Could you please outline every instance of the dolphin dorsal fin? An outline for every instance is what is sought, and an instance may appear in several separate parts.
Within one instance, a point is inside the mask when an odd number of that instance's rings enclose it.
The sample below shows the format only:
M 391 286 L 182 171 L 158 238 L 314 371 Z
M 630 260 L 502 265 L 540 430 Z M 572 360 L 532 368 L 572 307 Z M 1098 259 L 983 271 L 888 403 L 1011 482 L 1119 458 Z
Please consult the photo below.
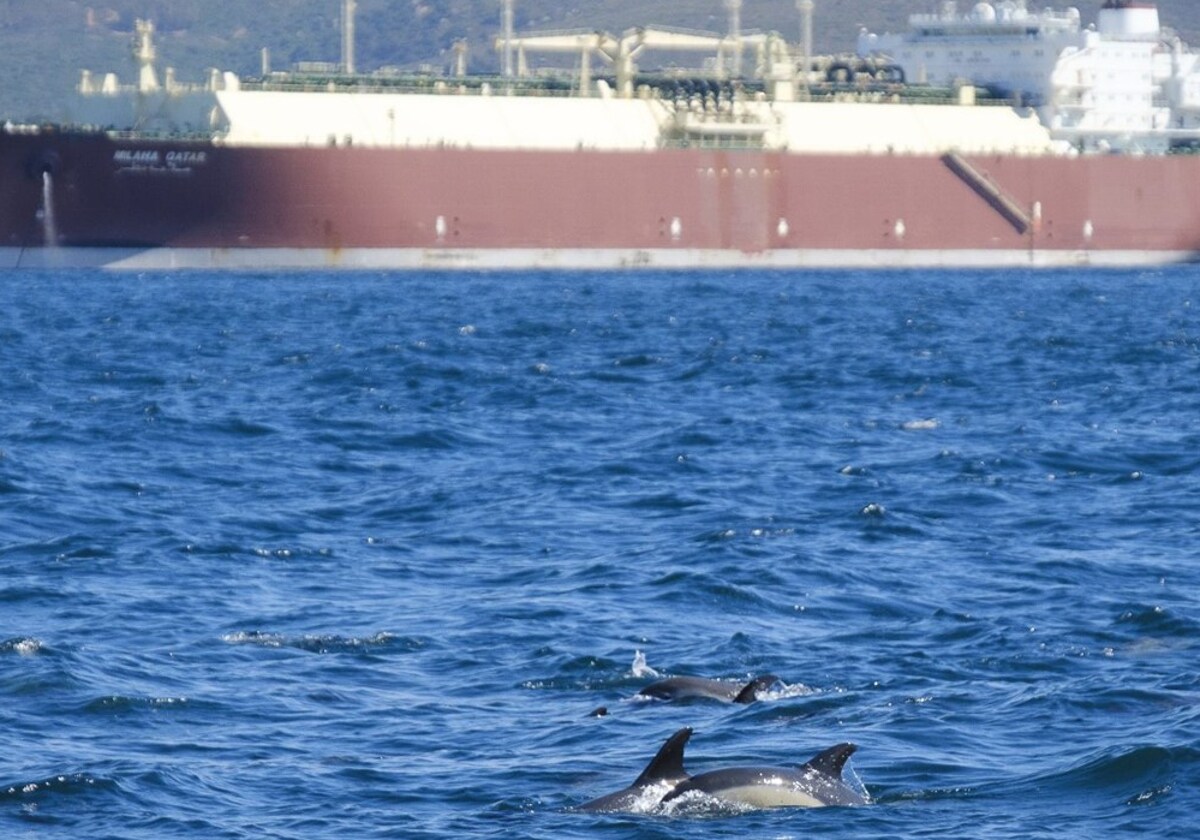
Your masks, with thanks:
M 844 766 L 852 754 L 857 750 L 857 745 L 850 743 L 841 743 L 822 752 L 807 762 L 803 767 L 808 768 L 837 779 L 841 778 Z
M 735 697 L 733 702 L 740 704 L 748 704 L 754 702 L 757 698 L 758 692 L 766 690 L 779 681 L 779 678 L 774 675 L 768 674 L 756 678 L 743 687 Z
M 663 781 L 676 781 L 689 777 L 683 766 L 684 748 L 693 732 L 692 728 L 686 727 L 677 731 L 667 740 L 634 783 L 634 786 L 648 785 Z

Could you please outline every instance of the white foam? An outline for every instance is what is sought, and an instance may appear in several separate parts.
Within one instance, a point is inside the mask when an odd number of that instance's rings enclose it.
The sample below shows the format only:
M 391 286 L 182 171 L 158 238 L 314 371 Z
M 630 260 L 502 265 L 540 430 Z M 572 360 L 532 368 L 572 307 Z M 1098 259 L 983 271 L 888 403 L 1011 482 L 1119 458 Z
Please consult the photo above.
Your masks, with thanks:
M 656 784 L 650 785 L 643 789 L 631 804 L 629 809 L 631 813 L 643 814 L 654 813 L 658 811 L 664 797 L 668 795 L 673 789 L 674 785 L 668 782 L 663 782 Z
M 284 638 L 278 634 L 265 633 L 258 631 L 239 631 L 232 633 L 228 633 L 222 636 L 222 640 L 229 644 L 254 644 L 271 647 L 281 647 L 284 643 Z
M 780 681 L 769 690 L 757 692 L 756 699 L 760 701 L 772 701 L 811 696 L 820 693 L 819 689 L 812 688 L 802 683 L 790 684 Z
M 38 639 L 31 637 L 19 637 L 0 642 L 0 652 L 10 651 L 22 656 L 35 656 L 43 650 L 43 643 Z
M 690 790 L 665 803 L 657 810 L 667 816 L 713 817 L 740 814 L 758 810 L 753 806 L 745 803 L 728 801 L 700 790 Z
M 41 642 L 35 638 L 25 638 L 19 640 L 15 643 L 13 648 L 15 652 L 22 656 L 30 656 L 35 655 L 41 651 L 43 646 Z

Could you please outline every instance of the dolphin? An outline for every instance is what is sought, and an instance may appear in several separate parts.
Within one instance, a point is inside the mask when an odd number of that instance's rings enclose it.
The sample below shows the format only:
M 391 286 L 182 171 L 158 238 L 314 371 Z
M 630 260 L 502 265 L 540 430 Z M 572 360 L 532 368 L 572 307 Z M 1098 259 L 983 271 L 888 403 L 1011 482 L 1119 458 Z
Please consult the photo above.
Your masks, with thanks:
M 845 763 L 857 748 L 855 744 L 843 743 L 822 752 L 798 769 L 763 766 L 727 768 L 699 774 L 680 781 L 662 798 L 664 804 L 694 791 L 726 803 L 757 808 L 842 806 L 867 804 L 868 800 L 844 781 L 842 775 Z
M 635 781 L 627 788 L 598 798 L 579 806 L 578 810 L 597 813 L 624 812 L 639 810 L 650 810 L 661 802 L 663 794 L 667 793 L 677 785 L 689 778 L 683 767 L 684 748 L 693 731 L 690 727 L 684 727 L 668 738 L 658 752 Z M 657 793 L 648 796 L 649 792 L 657 788 Z
M 768 674 L 757 677 L 747 683 L 743 683 L 695 677 L 672 677 L 656 681 L 638 691 L 639 696 L 665 700 L 679 700 L 695 698 L 710 698 L 732 703 L 747 704 L 754 702 L 760 692 L 764 691 L 780 681 L 778 677 Z

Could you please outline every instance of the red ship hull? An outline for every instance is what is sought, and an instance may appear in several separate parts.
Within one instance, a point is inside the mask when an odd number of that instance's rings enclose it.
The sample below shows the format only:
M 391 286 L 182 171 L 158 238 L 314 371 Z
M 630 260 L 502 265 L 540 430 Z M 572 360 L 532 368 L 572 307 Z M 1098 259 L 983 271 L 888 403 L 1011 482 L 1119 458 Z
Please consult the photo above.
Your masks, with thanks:
M 748 150 L 668 149 L 645 152 L 229 147 L 206 141 L 116 139 L 104 134 L 40 132 L 0 134 L 0 252 L 8 265 L 217 266 L 611 266 L 1150 264 L 1194 260 L 1200 253 L 1200 156 L 988 156 L 791 154 Z

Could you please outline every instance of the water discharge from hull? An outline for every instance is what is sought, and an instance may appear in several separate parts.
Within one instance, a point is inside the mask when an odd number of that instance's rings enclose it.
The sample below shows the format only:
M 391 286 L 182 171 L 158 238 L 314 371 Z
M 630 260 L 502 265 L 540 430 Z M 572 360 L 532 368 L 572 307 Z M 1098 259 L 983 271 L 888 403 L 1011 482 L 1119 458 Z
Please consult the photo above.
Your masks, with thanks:
M 54 211 L 53 192 L 53 177 L 50 171 L 43 171 L 42 176 L 43 187 L 42 194 L 42 205 L 40 210 L 44 239 L 44 245 L 49 248 L 56 247 L 59 242 L 56 216 Z

